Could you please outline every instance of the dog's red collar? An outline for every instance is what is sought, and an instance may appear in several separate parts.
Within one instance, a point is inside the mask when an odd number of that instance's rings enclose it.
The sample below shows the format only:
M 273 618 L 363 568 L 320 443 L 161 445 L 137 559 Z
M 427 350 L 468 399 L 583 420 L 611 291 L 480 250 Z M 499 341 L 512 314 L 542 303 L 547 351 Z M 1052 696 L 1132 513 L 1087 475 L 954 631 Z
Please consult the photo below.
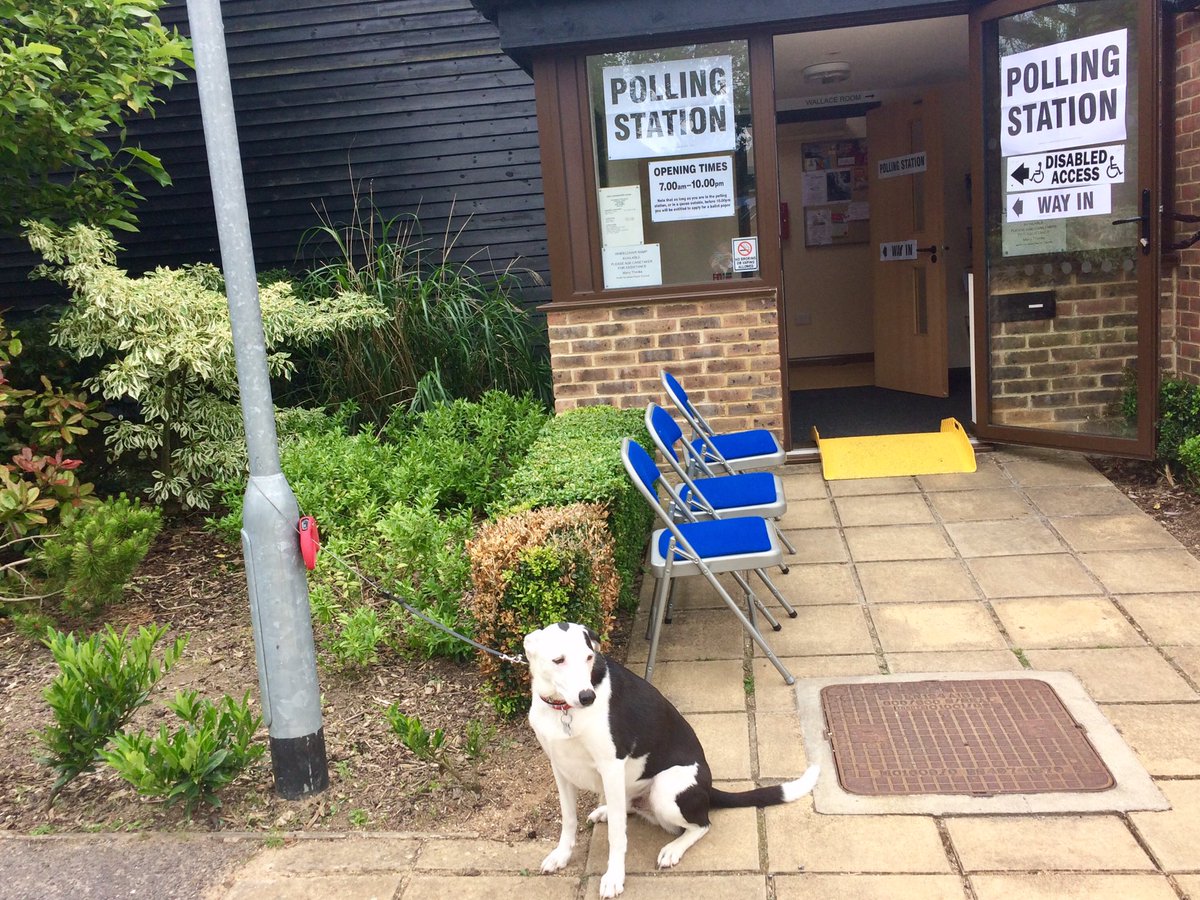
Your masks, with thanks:
M 558 711 L 566 711 L 572 708 L 565 700 L 551 700 L 542 695 L 540 699 L 552 708 Z

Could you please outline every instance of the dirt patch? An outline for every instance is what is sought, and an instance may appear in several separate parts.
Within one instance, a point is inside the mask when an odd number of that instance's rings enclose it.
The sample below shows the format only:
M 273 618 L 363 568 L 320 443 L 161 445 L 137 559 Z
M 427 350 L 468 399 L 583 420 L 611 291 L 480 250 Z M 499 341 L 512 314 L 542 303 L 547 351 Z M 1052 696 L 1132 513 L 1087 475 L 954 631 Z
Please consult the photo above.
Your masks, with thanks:
M 330 790 L 300 803 L 275 798 L 268 755 L 223 792 L 223 806 L 213 815 L 187 820 L 180 811 L 140 797 L 104 765 L 67 786 L 50 809 L 46 804 L 54 776 L 34 759 L 39 748 L 33 734 L 52 722 L 42 694 L 57 670 L 47 649 L 15 633 L 8 618 L 0 621 L 0 829 L 21 833 L 145 830 L 410 830 L 471 833 L 502 840 L 555 835 L 558 805 L 548 765 L 524 719 L 504 721 L 481 699 L 479 678 L 473 667 L 445 661 L 391 657 L 362 674 L 322 668 L 323 719 L 330 769 Z M 136 575 L 128 600 L 108 609 L 105 618 L 119 628 L 156 622 L 191 636 L 186 654 L 155 691 L 151 704 L 136 715 L 132 728 L 157 729 L 161 722 L 176 722 L 162 704 L 180 689 L 191 688 L 208 697 L 258 695 L 255 657 L 241 554 L 192 524 L 165 528 Z M 461 766 L 484 771 L 482 792 L 467 790 L 411 754 L 388 729 L 382 711 L 396 700 L 407 715 L 417 715 L 428 728 L 441 728 L 459 746 L 471 720 L 496 729 L 478 764 L 460 755 Z
M 1157 521 L 1194 555 L 1200 556 L 1200 494 L 1177 480 L 1176 476 L 1162 465 L 1151 462 L 1110 457 L 1090 457 L 1089 461 L 1138 506 Z

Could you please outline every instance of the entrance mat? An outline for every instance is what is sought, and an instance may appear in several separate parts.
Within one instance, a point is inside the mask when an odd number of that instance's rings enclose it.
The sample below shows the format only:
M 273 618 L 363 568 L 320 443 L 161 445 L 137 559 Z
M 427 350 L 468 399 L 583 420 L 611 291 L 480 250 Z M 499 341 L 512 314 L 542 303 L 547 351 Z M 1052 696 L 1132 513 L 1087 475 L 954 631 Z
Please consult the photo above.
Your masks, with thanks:
M 840 784 L 849 793 L 869 795 L 1033 793 L 1055 791 L 1094 791 L 1112 788 L 1116 781 L 1048 683 L 1034 679 L 970 680 L 829 685 L 819 692 Z
M 942 419 L 940 432 L 913 433 L 822 439 L 814 425 L 812 434 L 819 450 L 824 478 L 830 480 L 972 472 L 976 471 L 975 453 L 963 426 L 954 418 Z
M 958 814 L 1086 812 L 1168 809 L 1168 804 L 1134 754 L 1075 678 L 1068 673 L 1021 670 L 1010 672 L 954 673 L 804 679 L 797 682 L 796 693 L 807 757 L 822 766 L 822 775 L 814 792 L 814 809 L 825 814 Z

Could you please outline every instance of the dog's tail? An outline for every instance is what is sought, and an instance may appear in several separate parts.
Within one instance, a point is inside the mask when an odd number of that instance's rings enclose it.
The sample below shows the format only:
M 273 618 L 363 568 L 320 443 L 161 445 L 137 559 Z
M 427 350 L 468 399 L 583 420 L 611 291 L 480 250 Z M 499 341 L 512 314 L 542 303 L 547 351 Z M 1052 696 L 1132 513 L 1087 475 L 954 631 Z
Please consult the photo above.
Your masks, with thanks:
M 792 802 L 812 791 L 818 780 L 820 769 L 818 765 L 811 765 L 800 778 L 780 785 L 765 787 L 739 792 L 727 792 L 712 787 L 709 791 L 710 805 L 715 808 L 762 807 Z

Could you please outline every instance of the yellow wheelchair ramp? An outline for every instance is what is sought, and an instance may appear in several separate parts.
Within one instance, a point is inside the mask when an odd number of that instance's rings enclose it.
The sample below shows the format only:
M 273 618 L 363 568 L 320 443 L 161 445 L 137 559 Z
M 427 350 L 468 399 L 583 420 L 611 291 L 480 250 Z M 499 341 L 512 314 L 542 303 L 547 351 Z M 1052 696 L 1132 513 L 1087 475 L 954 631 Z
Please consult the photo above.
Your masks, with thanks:
M 836 480 L 914 475 L 975 472 L 976 468 L 975 454 L 963 426 L 954 418 L 942 419 L 940 432 L 916 433 L 822 439 L 814 426 L 812 434 L 819 450 L 824 478 L 831 481 Z

